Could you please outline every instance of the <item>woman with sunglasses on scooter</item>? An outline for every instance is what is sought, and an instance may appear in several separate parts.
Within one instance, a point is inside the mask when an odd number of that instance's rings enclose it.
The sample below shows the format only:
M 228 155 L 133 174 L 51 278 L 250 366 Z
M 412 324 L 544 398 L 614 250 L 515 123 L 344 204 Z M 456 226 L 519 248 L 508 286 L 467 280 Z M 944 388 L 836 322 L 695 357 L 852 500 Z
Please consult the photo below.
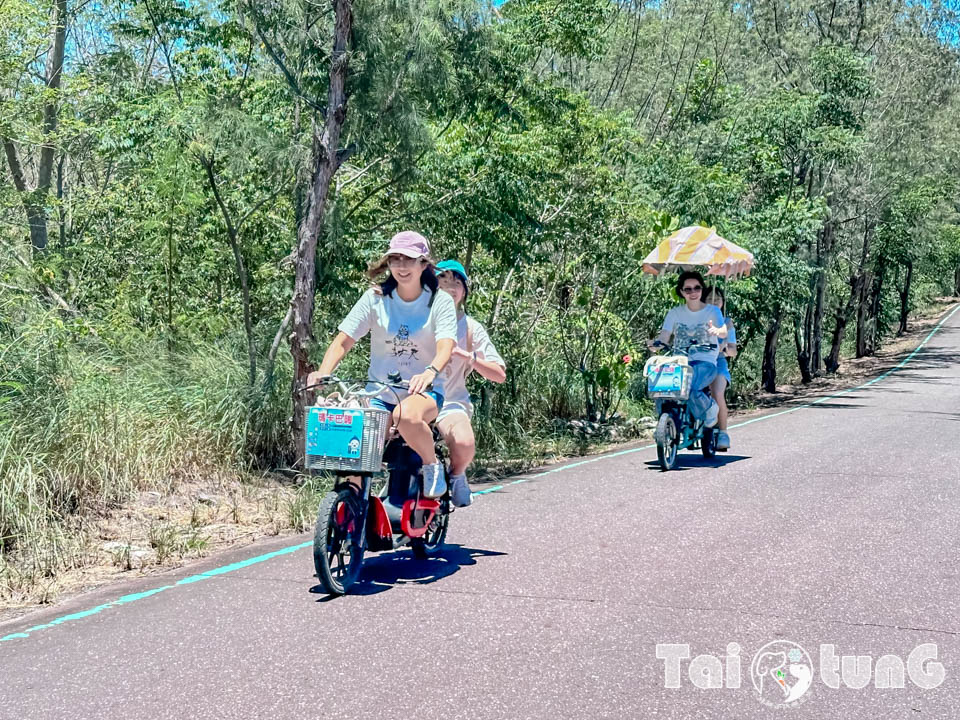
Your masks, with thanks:
M 339 333 L 327 349 L 319 369 L 308 376 L 308 386 L 332 373 L 357 341 L 369 333 L 371 337 L 369 380 L 384 382 L 392 372 L 398 372 L 402 380 L 408 382 L 409 392 L 398 391 L 400 402 L 391 388 L 382 388 L 380 394 L 371 400 L 371 406 L 391 411 L 398 432 L 423 461 L 423 492 L 426 497 L 441 497 L 447 489 L 443 468 L 436 456 L 430 423 L 435 420 L 444 402 L 444 382 L 441 374 L 451 357 L 457 339 L 457 319 L 454 301 L 448 293 L 438 291 L 438 282 L 434 273 L 427 240 L 415 231 L 404 231 L 393 237 L 385 254 L 368 269 L 368 277 L 378 285 L 367 290 L 339 326 Z M 379 387 L 371 384 L 369 391 Z
M 677 296 L 686 303 L 675 307 L 668 312 L 657 340 L 662 343 L 669 343 L 682 350 L 694 345 L 713 346 L 710 350 L 699 348 L 690 351 L 688 358 L 693 372 L 690 396 L 688 406 L 693 417 L 703 421 L 706 427 L 711 428 L 717 424 L 719 407 L 715 401 L 704 393 L 717 374 L 718 341 L 728 336 L 722 312 L 716 306 L 706 304 L 701 300 L 705 283 L 700 273 L 693 271 L 680 273 L 675 288 Z M 653 341 L 647 343 L 652 353 L 658 350 Z
M 458 345 L 454 348 L 451 360 L 444 372 L 445 403 L 439 414 L 437 423 L 450 453 L 451 472 L 450 485 L 452 503 L 460 508 L 471 504 L 471 493 L 465 472 L 475 454 L 475 438 L 471 423 L 473 409 L 465 378 L 474 370 L 491 382 L 500 383 L 506 380 L 505 363 L 497 351 L 483 325 L 466 314 L 465 305 L 469 290 L 469 279 L 462 264 L 454 260 L 447 260 L 437 264 L 439 286 L 452 296 L 457 307 Z

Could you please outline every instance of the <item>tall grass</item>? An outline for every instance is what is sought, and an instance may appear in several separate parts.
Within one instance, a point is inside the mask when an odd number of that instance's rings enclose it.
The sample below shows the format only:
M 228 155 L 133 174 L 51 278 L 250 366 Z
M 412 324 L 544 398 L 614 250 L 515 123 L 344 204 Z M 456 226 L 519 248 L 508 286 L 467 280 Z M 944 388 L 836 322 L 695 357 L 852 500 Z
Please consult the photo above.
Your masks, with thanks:
M 256 463 L 258 448 L 284 448 L 285 422 L 288 412 L 283 394 L 275 391 L 265 398 L 249 391 L 242 345 L 208 345 L 185 352 L 170 351 L 161 340 L 138 336 L 115 343 L 64 324 L 57 315 L 7 300 L 0 304 L 0 598 L 9 589 L 86 563 L 89 550 L 85 540 L 90 517 L 128 501 L 141 490 L 171 491 L 178 479 L 216 473 L 241 473 Z

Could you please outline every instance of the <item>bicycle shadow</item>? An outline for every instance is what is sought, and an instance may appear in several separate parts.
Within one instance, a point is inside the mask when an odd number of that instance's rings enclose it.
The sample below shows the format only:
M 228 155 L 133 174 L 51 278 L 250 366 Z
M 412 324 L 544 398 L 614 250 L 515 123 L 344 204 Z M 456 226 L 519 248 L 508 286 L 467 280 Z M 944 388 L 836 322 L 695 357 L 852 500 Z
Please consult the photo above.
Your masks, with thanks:
M 461 567 L 476 564 L 478 558 L 494 557 L 508 555 L 503 552 L 470 548 L 454 544 L 445 544 L 436 555 L 423 560 L 415 558 L 409 548 L 402 549 L 365 558 L 359 578 L 349 591 L 349 595 L 367 596 L 381 593 L 399 586 L 426 585 L 450 576 L 459 571 Z M 310 593 L 324 593 L 323 588 L 319 584 L 310 588 Z M 336 598 L 332 596 L 325 596 L 316 602 L 326 602 Z
M 670 472 L 699 469 L 715 469 L 745 460 L 752 459 L 751 456 L 731 455 L 724 453 L 718 453 L 714 458 L 708 459 L 696 454 L 693 452 L 686 454 L 678 454 L 676 464 Z M 645 461 L 646 469 L 662 472 L 661 466 L 657 460 Z

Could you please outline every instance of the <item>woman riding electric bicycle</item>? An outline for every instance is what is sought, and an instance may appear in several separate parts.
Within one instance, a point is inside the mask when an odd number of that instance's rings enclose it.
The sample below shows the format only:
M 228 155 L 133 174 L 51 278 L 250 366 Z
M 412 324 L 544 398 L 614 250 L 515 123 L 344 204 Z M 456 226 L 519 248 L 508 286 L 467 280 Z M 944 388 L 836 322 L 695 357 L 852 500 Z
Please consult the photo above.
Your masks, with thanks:
M 307 376 L 308 387 L 330 376 L 355 343 L 369 333 L 372 337 L 368 379 L 382 382 L 395 373 L 408 384 L 408 391 L 397 396 L 392 389 L 384 387 L 369 403 L 393 413 L 393 421 L 401 437 L 423 460 L 423 492 L 426 497 L 441 497 L 447 491 L 443 468 L 437 458 L 430 423 L 434 421 L 443 405 L 444 387 L 441 373 L 449 361 L 457 338 L 457 317 L 454 302 L 449 294 L 439 291 L 427 240 L 417 232 L 403 231 L 394 236 L 383 256 L 368 269 L 368 277 L 379 285 L 366 291 L 339 326 L 339 333 L 327 349 L 318 370 Z M 371 383 L 368 389 L 379 387 Z
M 701 300 L 705 283 L 700 273 L 693 271 L 680 273 L 675 288 L 677 296 L 684 300 L 685 304 L 673 307 L 667 314 L 657 340 L 647 341 L 650 351 L 656 353 L 660 348 L 654 343 L 671 344 L 676 347 L 685 348 L 698 345 L 689 355 L 690 366 L 693 371 L 688 406 L 693 417 L 704 422 L 705 427 L 712 428 L 717 424 L 719 409 L 717 403 L 704 392 L 717 375 L 718 340 L 725 338 L 728 334 L 723 315 L 716 306 L 706 304 Z M 713 350 L 706 350 L 704 346 L 710 346 Z

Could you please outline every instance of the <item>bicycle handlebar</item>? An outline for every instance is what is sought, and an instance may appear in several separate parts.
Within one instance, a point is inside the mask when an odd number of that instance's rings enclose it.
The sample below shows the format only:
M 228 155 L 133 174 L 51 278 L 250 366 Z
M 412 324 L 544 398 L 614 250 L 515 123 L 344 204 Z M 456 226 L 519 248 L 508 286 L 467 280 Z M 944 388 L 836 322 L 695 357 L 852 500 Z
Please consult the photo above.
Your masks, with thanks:
M 687 355 L 697 351 L 710 352 L 719 349 L 719 345 L 696 343 L 692 344 L 685 348 L 680 348 L 663 342 L 659 340 L 655 340 L 651 345 L 655 348 L 664 348 L 670 352 L 681 353 Z

